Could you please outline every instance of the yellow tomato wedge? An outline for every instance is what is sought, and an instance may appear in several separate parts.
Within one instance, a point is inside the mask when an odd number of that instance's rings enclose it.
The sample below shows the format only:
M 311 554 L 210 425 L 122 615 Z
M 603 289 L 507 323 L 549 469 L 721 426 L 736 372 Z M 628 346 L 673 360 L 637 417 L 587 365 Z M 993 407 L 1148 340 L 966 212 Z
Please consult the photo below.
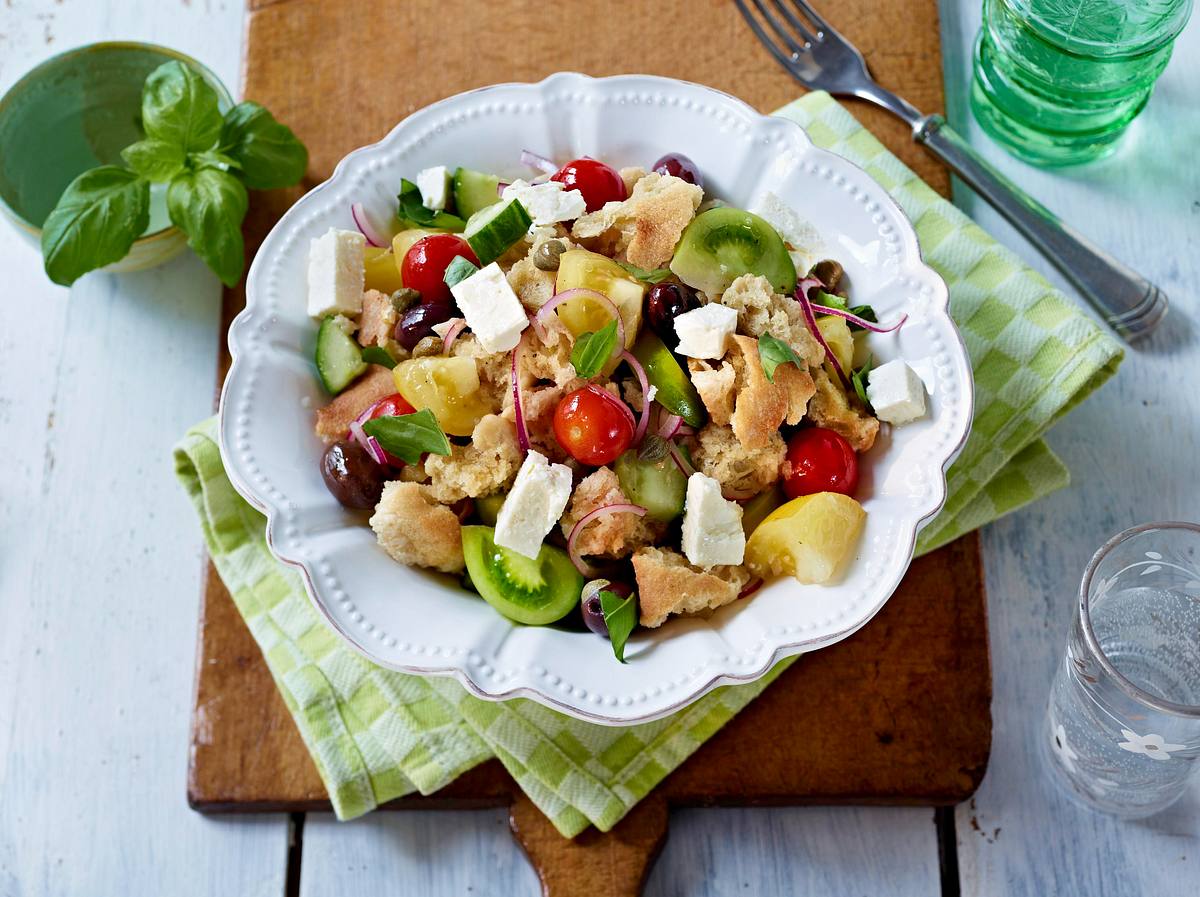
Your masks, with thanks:
M 399 267 L 396 263 L 392 250 L 387 247 L 377 247 L 367 246 L 364 250 L 364 262 L 365 276 L 364 287 L 368 290 L 377 290 L 389 295 L 402 287 Z
M 621 315 L 625 339 L 625 348 L 631 348 L 636 340 L 641 319 L 645 286 L 608 257 L 582 249 L 564 251 L 560 256 L 555 288 L 558 293 L 577 288 L 592 290 L 605 295 L 618 309 Z M 611 312 L 598 301 L 582 297 L 562 303 L 557 309 L 558 316 L 575 337 L 585 332 L 597 332 L 612 320 Z
M 425 357 L 403 361 L 394 368 L 393 375 L 397 390 L 415 409 L 431 409 L 445 433 L 456 436 L 470 436 L 476 424 L 484 416 L 493 411 L 479 392 L 480 383 L 474 358 L 457 357 Z
M 853 367 L 853 359 L 855 348 L 854 338 L 846 321 L 838 316 L 823 316 L 816 319 L 817 325 L 823 337 L 843 370 L 848 377 Z M 839 382 L 836 373 L 830 364 L 826 362 L 826 371 L 834 382 Z
M 764 578 L 789 573 L 802 583 L 824 583 L 833 579 L 853 551 L 864 526 L 866 514 L 858 502 L 842 494 L 823 492 L 793 499 L 772 512 L 752 533 L 746 547 L 745 562 L 756 575 Z

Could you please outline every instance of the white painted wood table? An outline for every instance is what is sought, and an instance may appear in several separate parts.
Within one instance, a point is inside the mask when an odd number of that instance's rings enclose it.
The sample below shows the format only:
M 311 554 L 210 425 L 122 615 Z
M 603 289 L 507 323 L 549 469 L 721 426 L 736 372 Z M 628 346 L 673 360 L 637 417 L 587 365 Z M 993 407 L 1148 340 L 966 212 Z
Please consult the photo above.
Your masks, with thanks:
M 283 816 L 207 818 L 188 810 L 183 794 L 201 546 L 194 518 L 171 474 L 170 447 L 187 426 L 211 411 L 220 294 L 215 279 L 191 256 L 142 275 L 91 275 L 68 292 L 45 281 L 37 254 L 6 231 L 0 237 L 0 442 L 6 457 L 0 468 L 0 897 L 70 895 L 533 895 L 537 880 L 510 838 L 502 811 L 375 814 L 347 825 L 310 813 L 296 846 L 296 821 Z M 1009 159 L 983 138 L 965 110 L 970 47 L 979 17 L 978 0 L 942 0 L 949 116 L 989 157 L 1070 221 L 1162 284 L 1175 302 L 1169 325 L 1145 348 L 1130 353 L 1118 377 L 1054 429 L 1049 440 L 1075 473 L 1073 487 L 984 531 L 995 680 L 995 737 L 990 769 L 976 798 L 955 813 L 958 846 L 940 862 L 933 810 L 834 808 L 694 810 L 674 813 L 669 842 L 648 884 L 648 895 L 815 894 L 966 895 L 1194 895 L 1200 892 L 1200 801 L 1195 792 L 1167 813 L 1144 823 L 1122 823 L 1078 809 L 1053 791 L 1036 766 L 1034 737 L 1052 670 L 1063 645 L 1075 585 L 1087 557 L 1108 535 L 1135 522 L 1200 517 L 1197 441 L 1200 419 L 1200 202 L 1200 26 L 1193 22 L 1132 137 L 1115 159 L 1075 171 L 1045 174 Z M 230 85 L 238 83 L 242 14 L 240 0 L 4 0 L 0 5 L 0 92 L 39 60 L 68 47 L 100 39 L 129 38 L 168 44 L 203 59 Z M 965 190 L 962 207 L 1040 268 L 1047 266 Z

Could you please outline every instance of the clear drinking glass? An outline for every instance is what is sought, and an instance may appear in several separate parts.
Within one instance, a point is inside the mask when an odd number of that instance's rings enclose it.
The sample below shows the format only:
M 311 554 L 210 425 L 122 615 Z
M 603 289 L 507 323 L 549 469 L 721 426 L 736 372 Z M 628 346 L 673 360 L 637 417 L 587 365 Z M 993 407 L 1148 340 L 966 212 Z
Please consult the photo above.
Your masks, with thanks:
M 1135 527 L 1114 537 L 1093 556 L 1084 574 L 1065 658 L 1052 684 L 1043 740 L 1048 762 L 1074 796 L 1103 811 L 1131 817 L 1147 816 L 1166 808 L 1186 791 L 1188 775 L 1200 767 L 1200 590 L 1200 526 L 1189 523 L 1158 523 Z
M 1187 21 L 1193 0 L 983 0 L 983 23 L 976 45 L 971 101 L 973 112 L 984 130 L 1012 153 L 1038 165 L 1064 165 L 1098 158 L 1113 150 L 1120 135 L 1146 104 L 1155 82 L 1170 58 L 1173 42 Z

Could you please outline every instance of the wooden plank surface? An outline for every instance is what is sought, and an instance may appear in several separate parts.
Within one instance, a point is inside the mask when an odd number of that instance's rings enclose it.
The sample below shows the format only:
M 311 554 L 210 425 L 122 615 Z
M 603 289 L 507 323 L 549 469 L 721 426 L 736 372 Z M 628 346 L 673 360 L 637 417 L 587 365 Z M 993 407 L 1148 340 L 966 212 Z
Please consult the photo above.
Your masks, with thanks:
M 199 817 L 181 799 L 179 780 L 187 749 L 197 582 L 202 562 L 194 517 L 171 476 L 170 447 L 183 429 L 209 412 L 221 297 L 217 282 L 197 260 L 186 256 L 156 271 L 126 276 L 91 275 L 68 292 L 46 281 L 38 254 L 0 225 L 0 268 L 4 273 L 0 318 L 0 440 L 7 458 L 0 468 L 0 896 L 195 894 L 281 895 L 285 884 L 288 823 L 281 815 L 219 820 Z M 74 45 L 104 39 L 142 39 L 170 45 L 200 56 L 234 87 L 239 71 L 238 14 L 220 17 L 228 38 L 217 41 L 207 9 L 156 0 L 125 0 L 119 3 L 0 2 L 0 93 L 37 62 Z

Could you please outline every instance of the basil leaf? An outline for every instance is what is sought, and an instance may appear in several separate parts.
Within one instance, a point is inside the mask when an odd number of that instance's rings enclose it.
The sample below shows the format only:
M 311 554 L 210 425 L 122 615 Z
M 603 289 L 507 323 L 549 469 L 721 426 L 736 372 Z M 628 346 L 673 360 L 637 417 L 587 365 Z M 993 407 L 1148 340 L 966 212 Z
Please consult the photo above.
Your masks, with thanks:
M 235 159 L 217 150 L 209 150 L 199 153 L 189 154 L 188 159 L 195 168 L 208 167 L 219 170 L 226 171 L 232 170 L 241 171 L 241 166 Z
M 452 231 L 462 231 L 466 222 L 460 217 L 443 212 L 436 212 L 423 206 L 420 192 L 416 184 L 406 179 L 401 179 L 401 191 L 398 197 L 399 208 L 398 217 L 411 223 L 415 226 L 445 229 Z
M 815 298 L 809 297 L 814 304 L 845 311 L 849 311 L 846 299 L 836 294 L 826 292 L 822 290 L 817 292 Z
M 627 262 L 618 260 L 617 264 L 637 279 L 646 283 L 655 284 L 662 282 L 672 275 L 670 268 L 662 268 L 651 270 L 644 269 L 631 264 Z
M 852 371 L 850 379 L 855 392 L 864 405 L 873 413 L 873 409 L 867 395 L 866 388 L 869 383 L 869 374 L 872 366 L 873 358 L 869 357 L 865 364 L 858 369 Z
M 184 167 L 186 155 L 182 147 L 177 144 L 153 138 L 148 138 L 130 145 L 121 151 L 121 156 L 133 171 L 153 182 L 167 182 Z
M 578 375 L 586 378 L 596 376 L 611 357 L 617 341 L 617 324 L 614 318 L 597 333 L 588 332 L 581 335 L 576 341 L 572 349 L 570 359 Z
M 625 599 L 607 590 L 601 590 L 599 594 L 603 616 L 608 630 L 615 657 L 622 663 L 626 663 L 624 656 L 624 649 L 627 641 L 637 624 L 637 615 L 636 592 Z
M 132 171 L 115 166 L 103 166 L 83 173 L 69 184 L 43 225 L 41 241 L 45 269 L 52 282 L 68 286 L 85 273 L 119 260 L 127 254 L 135 240 L 145 231 L 149 222 L 149 182 Z
M 785 342 L 768 334 L 762 334 L 759 339 L 758 346 L 760 360 L 766 377 L 772 384 L 776 368 L 781 364 L 792 363 L 800 370 L 804 370 L 805 366 L 792 348 Z
M 443 280 L 448 287 L 452 287 L 479 271 L 478 267 L 462 256 L 455 256 L 445 270 Z
M 363 427 L 367 434 L 376 438 L 384 450 L 410 464 L 417 463 L 424 452 L 447 456 L 452 452 L 449 442 L 431 410 L 424 409 L 418 412 L 396 416 L 382 416 L 366 422 Z
M 288 127 L 278 122 L 266 108 L 255 102 L 246 101 L 239 104 L 227 112 L 220 130 L 220 151 L 235 161 L 242 171 L 243 180 L 247 187 L 254 189 L 271 189 L 289 186 L 299 182 L 305 174 L 308 162 L 308 153 L 305 146 Z
M 147 78 L 143 88 L 142 103 L 143 128 L 147 137 L 174 144 L 186 152 L 197 152 L 213 148 L 221 129 L 222 119 L 219 111 L 217 92 L 195 70 L 179 61 L 170 61 L 158 67 Z
M 167 207 L 170 218 L 188 237 L 188 244 L 209 266 L 227 286 L 234 286 L 241 277 L 244 265 L 244 249 L 241 224 L 247 210 L 248 200 L 245 186 L 234 175 L 212 168 L 183 171 L 172 179 L 167 189 Z
M 872 307 L 868 305 L 860 305 L 849 308 L 849 312 L 858 317 L 873 323 L 878 323 L 878 319 Z M 851 332 L 861 332 L 866 329 L 848 320 L 848 325 Z
M 376 345 L 372 345 L 362 349 L 362 360 L 370 364 L 377 364 L 385 367 L 389 369 L 394 369 L 398 362 L 383 348 Z

